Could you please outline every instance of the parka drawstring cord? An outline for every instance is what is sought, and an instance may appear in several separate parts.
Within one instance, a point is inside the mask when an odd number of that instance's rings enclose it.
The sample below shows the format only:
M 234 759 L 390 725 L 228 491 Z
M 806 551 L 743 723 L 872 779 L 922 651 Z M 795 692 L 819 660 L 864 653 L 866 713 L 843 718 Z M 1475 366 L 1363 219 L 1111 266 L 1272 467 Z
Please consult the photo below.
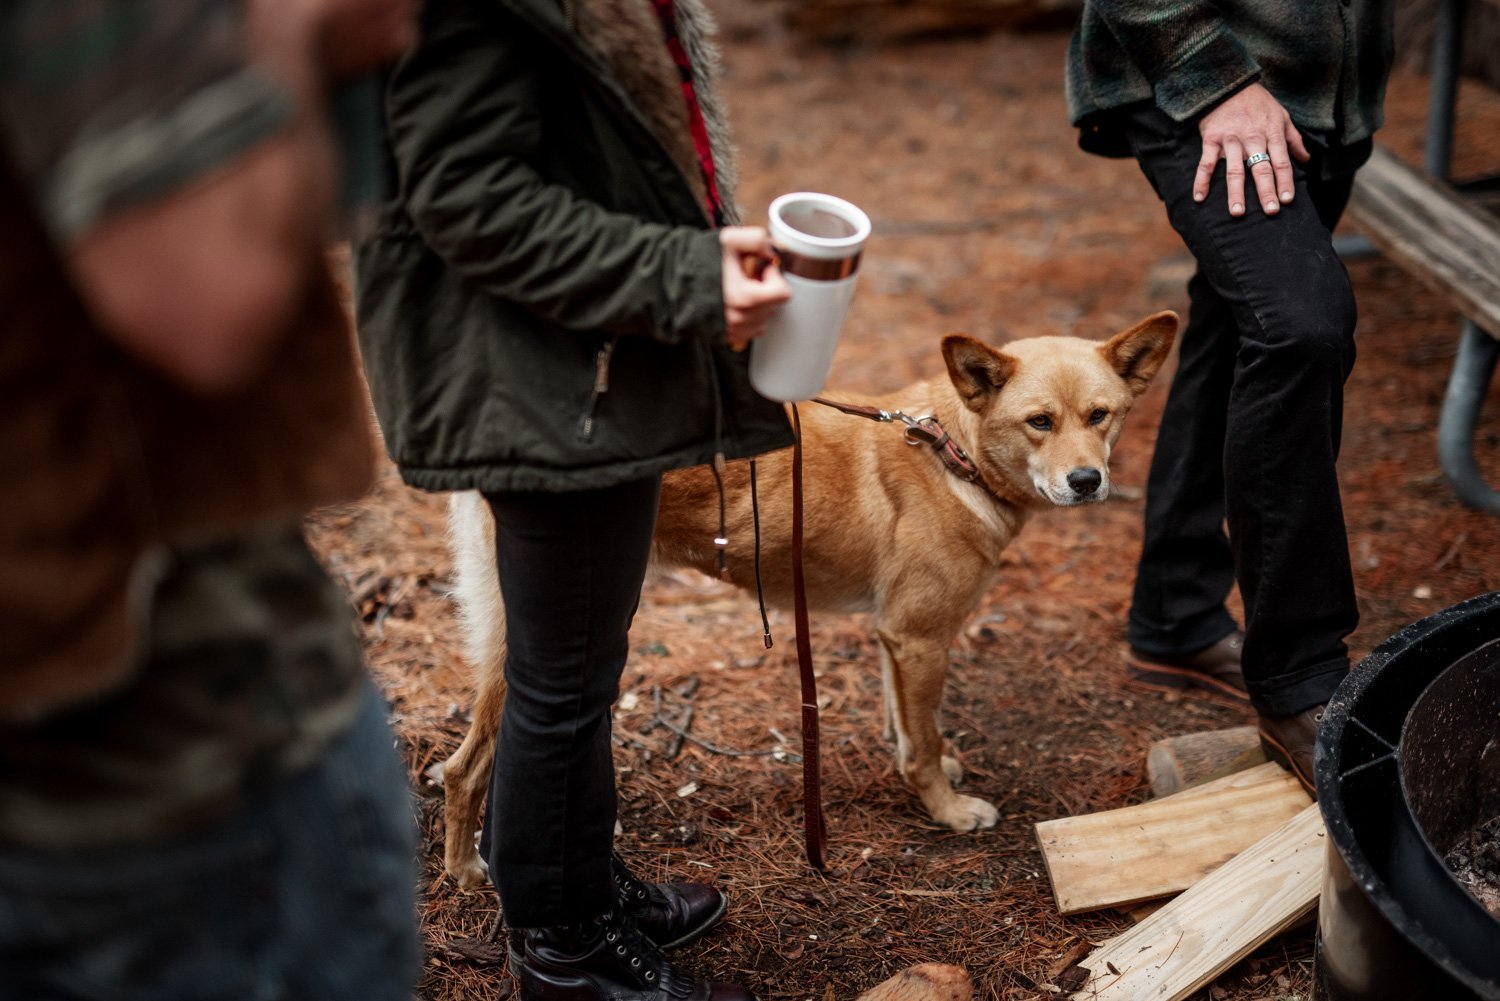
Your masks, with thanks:
M 717 565 L 720 579 L 728 580 L 726 496 L 722 476 L 726 461 L 723 445 L 724 405 L 718 370 L 711 347 L 705 342 L 699 342 L 699 356 L 708 378 L 712 394 L 714 422 L 713 428 L 714 452 L 711 467 L 714 477 L 718 496 L 719 516 L 718 532 L 713 541 L 717 551 Z
M 723 473 L 726 462 L 722 445 L 723 411 L 722 389 L 711 349 L 705 349 L 703 356 L 706 361 L 715 404 L 715 454 L 710 467 L 715 480 L 719 509 L 718 532 L 713 541 L 717 550 L 718 571 L 721 579 L 728 580 L 727 553 L 727 504 Z M 772 648 L 773 642 L 765 599 L 761 571 L 761 539 L 755 459 L 749 459 L 753 536 L 753 562 L 756 593 L 763 631 L 763 642 L 766 649 Z
M 710 467 L 715 481 L 718 498 L 719 514 L 718 534 L 713 538 L 717 551 L 719 579 L 728 580 L 727 553 L 728 540 L 727 536 L 726 495 L 723 480 L 723 471 L 721 467 L 725 461 L 721 453 L 716 453 Z
M 753 568 L 756 590 L 756 594 L 763 630 L 763 641 L 766 649 L 772 649 L 773 640 L 768 618 L 761 572 L 761 538 L 758 502 L 756 459 L 749 460 L 750 492 L 752 511 L 753 541 Z

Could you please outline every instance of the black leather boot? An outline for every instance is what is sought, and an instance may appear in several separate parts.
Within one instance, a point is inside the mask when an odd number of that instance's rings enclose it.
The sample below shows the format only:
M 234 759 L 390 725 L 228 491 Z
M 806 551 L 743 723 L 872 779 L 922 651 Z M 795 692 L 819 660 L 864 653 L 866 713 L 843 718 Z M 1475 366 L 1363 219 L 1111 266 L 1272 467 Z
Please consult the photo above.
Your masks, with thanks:
M 755 1001 L 754 996 L 740 986 L 701 979 L 667 961 L 659 949 L 618 909 L 582 925 L 522 930 L 524 948 L 516 971 L 520 1001 Z
M 617 899 L 625 912 L 659 948 L 670 949 L 687 944 L 701 936 L 721 919 L 727 908 L 727 900 L 714 886 L 698 883 L 679 883 L 657 884 L 641 881 L 631 873 L 616 853 L 611 856 L 611 868 L 618 891 Z
M 692 942 L 718 923 L 726 911 L 727 902 L 722 893 L 710 885 L 697 883 L 654 884 L 639 879 L 630 872 L 618 855 L 611 853 L 611 867 L 616 887 L 616 904 L 659 949 L 672 949 Z M 522 936 L 513 929 L 507 942 L 512 966 L 518 963 L 523 947 Z

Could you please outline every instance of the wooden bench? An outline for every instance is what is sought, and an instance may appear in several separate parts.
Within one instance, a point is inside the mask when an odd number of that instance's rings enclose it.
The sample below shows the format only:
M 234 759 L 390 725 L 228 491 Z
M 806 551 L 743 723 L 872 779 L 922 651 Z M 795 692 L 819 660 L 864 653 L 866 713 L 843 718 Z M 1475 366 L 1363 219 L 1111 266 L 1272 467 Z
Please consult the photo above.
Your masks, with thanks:
M 1434 290 L 1451 297 L 1461 312 L 1495 338 L 1500 339 L 1500 219 L 1464 201 L 1452 188 L 1403 163 L 1385 148 L 1377 146 L 1371 159 L 1358 174 L 1349 209 L 1350 218 L 1376 247 Z
M 1473 507 L 1500 513 L 1500 495 L 1484 481 L 1474 456 L 1474 435 L 1480 410 L 1500 355 L 1500 219 L 1466 201 L 1450 187 L 1403 162 L 1378 144 L 1369 163 L 1358 172 L 1348 217 L 1376 247 L 1425 284 L 1450 298 L 1466 318 L 1437 429 L 1439 460 L 1446 481 L 1460 499 Z

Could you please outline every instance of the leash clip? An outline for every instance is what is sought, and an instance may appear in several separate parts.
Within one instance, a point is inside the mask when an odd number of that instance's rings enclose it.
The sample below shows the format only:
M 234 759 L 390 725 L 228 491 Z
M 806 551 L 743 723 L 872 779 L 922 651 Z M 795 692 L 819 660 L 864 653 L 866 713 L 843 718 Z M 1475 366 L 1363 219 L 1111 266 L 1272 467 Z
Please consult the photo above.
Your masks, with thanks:
M 905 440 L 908 445 L 921 445 L 940 446 L 946 442 L 948 435 L 939 427 L 935 427 L 930 423 L 934 420 L 932 415 L 914 418 L 902 414 L 902 419 L 906 426 L 905 433 Z

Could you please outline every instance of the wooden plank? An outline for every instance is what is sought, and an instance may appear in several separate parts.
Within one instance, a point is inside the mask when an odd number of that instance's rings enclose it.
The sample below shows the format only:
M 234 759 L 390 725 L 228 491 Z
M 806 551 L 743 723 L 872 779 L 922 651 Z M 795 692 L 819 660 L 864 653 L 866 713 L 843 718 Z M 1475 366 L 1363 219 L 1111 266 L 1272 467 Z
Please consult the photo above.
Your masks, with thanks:
M 1182 891 L 1302 810 L 1311 801 L 1298 782 L 1276 764 L 1266 763 L 1176 794 L 1130 807 L 1039 823 L 1036 833 L 1060 912 L 1065 915 L 1103 908 L 1129 905 Z
M 1326 840 L 1322 817 L 1316 805 L 1309 805 L 1290 821 L 1231 860 L 1134 927 L 1094 951 L 1080 963 L 1090 974 L 1077 996 L 1092 1001 L 1181 1001 L 1205 986 L 1250 952 L 1305 917 L 1316 905 L 1326 862 Z
M 1251 725 L 1220 730 L 1191 733 L 1162 739 L 1150 745 L 1147 756 L 1147 772 L 1154 796 L 1163 797 L 1262 763 L 1267 760 L 1260 746 L 1257 727 Z
M 1369 162 L 1358 172 L 1349 208 L 1350 219 L 1380 249 L 1430 287 L 1453 300 L 1461 312 L 1493 336 L 1500 339 L 1500 219 L 1462 200 L 1451 188 L 1420 173 L 1377 144 Z

